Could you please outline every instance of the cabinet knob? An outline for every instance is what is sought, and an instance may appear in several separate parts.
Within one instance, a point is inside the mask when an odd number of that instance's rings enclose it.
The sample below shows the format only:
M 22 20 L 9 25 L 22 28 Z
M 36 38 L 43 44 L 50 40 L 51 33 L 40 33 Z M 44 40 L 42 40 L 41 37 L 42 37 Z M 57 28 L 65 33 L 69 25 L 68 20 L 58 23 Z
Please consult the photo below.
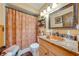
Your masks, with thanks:
M 44 54 L 47 55 L 47 53 Z

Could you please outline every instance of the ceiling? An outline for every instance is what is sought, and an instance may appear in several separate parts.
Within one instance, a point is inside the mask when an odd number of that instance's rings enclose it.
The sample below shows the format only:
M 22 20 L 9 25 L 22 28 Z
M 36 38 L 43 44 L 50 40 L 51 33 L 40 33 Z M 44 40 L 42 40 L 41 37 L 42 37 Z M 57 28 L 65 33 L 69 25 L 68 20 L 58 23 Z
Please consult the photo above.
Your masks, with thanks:
M 46 4 L 47 3 L 13 3 L 9 5 L 14 5 L 23 9 L 25 9 L 25 10 L 37 15 L 39 15 L 40 11 L 40 9 L 44 7 Z
M 46 3 L 27 3 L 28 5 L 39 11 L 45 4 Z

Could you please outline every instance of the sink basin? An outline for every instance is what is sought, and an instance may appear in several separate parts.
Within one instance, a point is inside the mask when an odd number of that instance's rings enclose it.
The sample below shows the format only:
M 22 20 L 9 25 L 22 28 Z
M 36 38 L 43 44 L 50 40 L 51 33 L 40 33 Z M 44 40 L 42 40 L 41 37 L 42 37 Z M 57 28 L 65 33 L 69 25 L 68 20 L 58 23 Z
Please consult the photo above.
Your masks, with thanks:
M 58 40 L 62 41 L 64 39 L 62 37 L 56 36 L 50 36 L 50 39 L 53 40 Z

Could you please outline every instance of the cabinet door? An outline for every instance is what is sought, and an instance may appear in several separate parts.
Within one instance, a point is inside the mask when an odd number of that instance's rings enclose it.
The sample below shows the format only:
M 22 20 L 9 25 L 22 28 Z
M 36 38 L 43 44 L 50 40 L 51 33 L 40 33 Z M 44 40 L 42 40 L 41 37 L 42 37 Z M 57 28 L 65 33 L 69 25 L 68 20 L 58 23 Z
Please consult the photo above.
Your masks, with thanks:
M 49 54 L 49 52 L 47 44 L 45 43 L 48 43 L 40 39 L 39 42 L 40 46 L 39 51 L 39 55 L 44 56 L 48 56 Z
M 40 45 L 39 51 L 39 55 L 42 56 L 48 56 L 49 55 L 49 51 L 48 51 L 47 47 L 46 47 L 42 45 Z
M 55 53 L 53 53 L 51 49 L 50 43 L 44 40 L 41 39 L 39 41 L 40 46 L 42 46 L 42 48 L 40 48 L 42 52 L 43 51 L 42 55 L 44 53 L 44 55 L 47 54 L 47 56 L 55 56 Z M 44 52 L 47 49 L 47 52 Z M 42 49 L 43 48 L 43 49 Z M 44 51 L 43 50 L 44 50 Z M 41 53 L 41 52 L 40 53 Z
M 51 48 L 50 43 L 41 39 L 38 41 L 41 43 L 38 43 L 42 46 L 47 47 L 43 49 L 46 50 L 44 49 L 48 49 L 48 53 L 47 51 L 48 54 L 46 55 L 51 56 L 55 56 L 55 55 L 51 50 Z M 42 51 L 42 48 L 41 49 Z
M 52 44 L 49 44 L 49 51 L 53 52 L 56 56 L 73 56 L 75 55 L 62 48 Z

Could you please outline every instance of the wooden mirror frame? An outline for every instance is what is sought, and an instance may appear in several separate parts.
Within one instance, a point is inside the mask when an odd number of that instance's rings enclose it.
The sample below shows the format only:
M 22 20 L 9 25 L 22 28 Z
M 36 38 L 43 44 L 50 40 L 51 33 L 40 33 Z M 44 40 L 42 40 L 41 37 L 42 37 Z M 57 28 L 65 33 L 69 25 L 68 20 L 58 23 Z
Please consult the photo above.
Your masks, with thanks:
M 73 22 L 74 22 L 72 27 L 52 27 L 51 26 L 50 20 L 51 22 L 50 17 L 50 16 L 52 13 L 49 14 L 49 29 L 56 29 L 57 28 L 57 29 L 61 28 L 64 29 L 62 28 L 71 29 L 76 29 L 76 24 L 78 24 L 78 10 L 77 3 L 70 3 L 61 8 L 53 12 L 54 13 L 58 12 L 67 8 L 71 6 L 73 6 Z

